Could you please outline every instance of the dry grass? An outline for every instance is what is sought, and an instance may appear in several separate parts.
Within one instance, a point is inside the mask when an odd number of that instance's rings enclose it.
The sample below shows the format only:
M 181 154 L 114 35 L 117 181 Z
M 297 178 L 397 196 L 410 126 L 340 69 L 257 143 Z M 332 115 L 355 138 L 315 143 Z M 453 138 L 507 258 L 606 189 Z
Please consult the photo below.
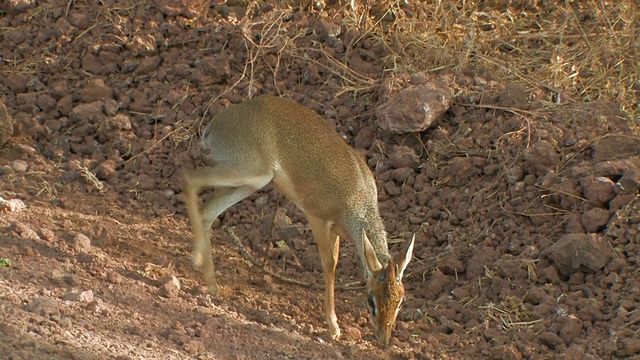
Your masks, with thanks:
M 103 183 L 92 173 L 88 170 L 88 168 L 77 163 L 77 167 L 81 175 L 87 182 L 88 183 L 92 185 L 101 193 L 105 191 L 105 187 Z
M 491 75 L 503 82 L 522 84 L 533 94 L 543 90 L 544 96 L 537 99 L 551 106 L 574 101 L 593 101 L 599 99 L 619 103 L 623 110 L 638 122 L 639 112 L 638 96 L 640 91 L 640 41 L 636 33 L 638 10 L 636 2 L 591 0 L 582 2 L 551 2 L 528 8 L 522 5 L 501 5 L 508 1 L 477 1 L 455 2 L 434 1 L 414 2 L 410 16 L 407 8 L 401 8 L 398 0 L 389 5 L 395 19 L 386 25 L 371 19 L 366 30 L 386 42 L 390 49 L 396 49 L 394 74 L 436 71 L 442 69 Z
M 270 73 L 269 81 L 278 82 L 280 65 L 301 58 L 340 80 L 325 85 L 339 92 L 349 92 L 355 95 L 375 93 L 383 77 L 392 79 L 422 72 L 426 73 L 444 71 L 473 74 L 523 86 L 538 104 L 536 108 L 555 107 L 571 103 L 603 100 L 618 103 L 632 121 L 632 126 L 638 134 L 640 126 L 640 41 L 637 33 L 639 5 L 630 1 L 589 0 L 581 2 L 519 1 L 440 1 L 408 2 L 388 1 L 315 1 L 279 1 L 273 10 L 253 19 L 249 16 L 241 19 L 246 48 L 249 58 L 243 77 L 250 85 L 246 90 L 250 98 L 256 74 Z M 332 57 L 317 44 L 310 46 L 306 36 L 291 30 L 292 22 L 285 21 L 282 13 L 302 10 L 340 19 L 345 28 L 355 29 L 358 34 L 346 47 L 347 55 L 340 58 Z M 371 78 L 353 71 L 347 64 L 348 52 L 367 39 L 383 42 L 391 54 L 383 60 L 389 65 L 380 78 Z M 276 54 L 276 67 L 263 62 L 266 54 Z M 246 2 L 247 9 L 255 9 L 261 1 Z M 324 2 L 326 6 L 313 6 Z M 391 81 L 394 87 L 401 86 Z
M 494 326 L 503 331 L 531 327 L 542 320 L 539 319 L 535 320 L 529 320 L 530 317 L 521 299 L 516 297 L 507 297 L 499 304 L 495 304 L 490 302 L 485 305 L 479 306 L 480 309 L 483 309 L 487 318 L 486 327 Z M 495 325 L 491 324 L 491 321 L 495 322 Z
M 354 28 L 360 33 L 349 45 L 354 46 L 363 39 L 374 38 L 384 43 L 390 51 L 388 62 L 394 66 L 386 70 L 386 76 L 396 77 L 419 72 L 451 71 L 459 73 L 466 72 L 495 78 L 505 83 L 517 83 L 525 87 L 533 97 L 545 106 L 556 106 L 574 102 L 587 102 L 599 99 L 618 103 L 634 122 L 633 128 L 639 127 L 640 108 L 637 100 L 640 92 L 640 41 L 636 33 L 638 25 L 638 4 L 630 1 L 589 0 L 581 2 L 517 1 L 435 1 L 420 2 L 388 1 L 355 1 L 355 8 L 351 9 L 350 2 L 338 2 L 322 10 L 315 9 L 304 1 L 282 1 L 278 7 L 295 10 L 324 11 L 330 16 L 342 16 L 342 23 L 347 27 Z M 345 90 L 370 88 L 373 79 L 359 79 L 356 73 L 345 85 Z M 328 70 L 344 74 L 344 65 L 337 61 L 330 61 Z

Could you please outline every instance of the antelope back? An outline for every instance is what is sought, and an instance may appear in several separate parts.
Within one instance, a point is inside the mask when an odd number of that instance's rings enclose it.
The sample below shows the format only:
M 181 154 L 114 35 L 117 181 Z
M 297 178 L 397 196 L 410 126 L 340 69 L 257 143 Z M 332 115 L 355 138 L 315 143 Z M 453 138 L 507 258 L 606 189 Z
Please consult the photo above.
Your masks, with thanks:
M 273 173 L 273 186 L 285 195 L 302 209 L 333 223 L 340 223 L 347 213 L 368 206 L 377 206 L 376 184 L 362 154 L 351 147 L 312 110 L 287 99 L 271 96 L 261 96 L 228 108 L 217 114 L 208 125 L 203 135 L 204 145 L 218 167 L 227 164 L 231 172 L 261 173 Z

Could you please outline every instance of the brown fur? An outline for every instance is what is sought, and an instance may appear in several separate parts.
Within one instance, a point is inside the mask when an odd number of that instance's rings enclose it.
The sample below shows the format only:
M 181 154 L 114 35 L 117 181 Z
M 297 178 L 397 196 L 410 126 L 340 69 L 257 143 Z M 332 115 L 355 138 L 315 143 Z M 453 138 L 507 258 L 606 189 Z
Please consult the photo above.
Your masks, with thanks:
M 218 291 L 211 251 L 207 234 L 215 218 L 229 207 L 270 183 L 305 212 L 317 244 L 323 268 L 325 285 L 325 315 L 331 337 L 338 338 L 340 333 L 335 313 L 334 296 L 335 269 L 337 264 L 340 238 L 352 239 L 362 262 L 369 285 L 368 292 L 374 295 L 379 308 L 373 321 L 378 342 L 384 345 L 388 343 L 397 308 L 404 294 L 403 284 L 394 277 L 383 287 L 371 281 L 383 271 L 395 274 L 395 266 L 388 270 L 387 264 L 391 264 L 384 228 L 377 208 L 377 190 L 373 176 L 362 155 L 346 144 L 342 138 L 324 124 L 324 120 L 311 110 L 294 102 L 279 97 L 263 96 L 231 107 L 217 114 L 208 125 L 203 135 L 204 148 L 215 162 L 215 166 L 201 168 L 185 174 L 185 187 L 186 203 L 192 223 L 195 246 L 194 263 L 202 268 L 209 291 L 215 295 Z M 205 188 L 216 188 L 213 197 L 200 211 L 198 205 L 198 193 Z M 406 251 L 401 260 L 401 276 L 411 256 Z

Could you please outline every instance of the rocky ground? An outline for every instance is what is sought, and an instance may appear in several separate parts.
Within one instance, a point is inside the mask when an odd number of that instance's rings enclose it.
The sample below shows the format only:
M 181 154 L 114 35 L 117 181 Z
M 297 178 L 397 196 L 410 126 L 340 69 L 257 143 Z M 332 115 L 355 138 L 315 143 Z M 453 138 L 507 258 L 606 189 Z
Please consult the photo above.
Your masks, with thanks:
M 534 90 L 496 80 L 482 71 L 441 69 L 393 75 L 395 54 L 401 46 L 359 29 L 346 14 L 347 5 L 282 7 L 240 2 L 167 1 L 151 2 L 118 1 L 84 2 L 23 0 L 4 2 L 0 20 L 0 101 L 0 142 L 0 354 L 7 359 L 326 359 L 355 358 L 406 359 L 640 359 L 640 200 L 640 141 L 635 120 L 614 103 L 574 101 L 561 90 L 544 87 Z M 363 291 L 338 290 L 336 307 L 344 337 L 334 342 L 326 336 L 322 308 L 321 267 L 303 213 L 269 188 L 230 209 L 215 225 L 212 238 L 222 296 L 211 298 L 190 261 L 190 229 L 182 198 L 182 171 L 201 164 L 198 137 L 212 113 L 257 94 L 281 94 L 314 109 L 351 144 L 365 153 L 379 185 L 380 206 L 394 254 L 415 234 L 415 257 L 404 278 L 407 296 L 389 349 L 375 347 Z M 343 243 L 337 282 L 350 286 L 363 278 L 351 243 Z M 305 282 L 308 286 L 287 284 L 251 265 L 221 227 L 232 227 L 250 253 L 279 275 Z M 381 21 L 394 12 L 370 10 L 371 17 Z M 413 9 L 409 5 L 395 10 L 409 15 Z

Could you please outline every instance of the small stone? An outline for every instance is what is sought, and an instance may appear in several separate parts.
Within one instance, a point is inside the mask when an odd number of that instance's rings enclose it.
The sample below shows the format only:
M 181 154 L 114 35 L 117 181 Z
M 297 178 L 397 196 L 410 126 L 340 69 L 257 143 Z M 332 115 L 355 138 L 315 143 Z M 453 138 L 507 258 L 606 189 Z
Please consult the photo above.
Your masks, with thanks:
M 87 29 L 92 22 L 92 21 L 89 16 L 89 15 L 84 12 L 78 11 L 73 11 L 69 13 L 68 18 L 69 16 L 69 21 L 72 25 L 77 27 L 81 29 Z
M 67 317 L 62 317 L 58 323 L 60 326 L 61 327 L 65 329 L 71 329 L 73 326 L 72 320 L 71 319 Z
M 485 338 L 488 342 L 490 342 L 498 338 L 502 335 L 501 332 L 491 326 L 483 331 L 483 334 Z
M 112 99 L 113 95 L 113 89 L 105 85 L 103 79 L 97 78 L 87 85 L 80 93 L 80 100 L 85 103 L 90 103 L 102 100 L 103 101 L 107 99 Z
M 581 334 L 582 330 L 582 321 L 574 315 L 569 315 L 563 319 L 559 335 L 564 341 L 569 346 L 573 341 L 576 338 Z
M 596 358 L 592 356 L 586 354 L 585 344 L 573 344 L 563 352 L 563 360 L 595 360 Z
M 104 106 L 105 106 L 104 110 L 106 115 L 111 116 L 115 116 L 120 108 L 121 104 L 112 98 L 105 98 L 104 101 Z
M 96 101 L 91 103 L 85 104 L 81 104 L 74 107 L 70 114 L 70 117 L 72 121 L 80 123 L 86 123 L 84 122 L 92 123 L 104 116 L 104 101 Z
M 69 90 L 67 82 L 64 80 L 60 80 L 56 81 L 52 82 L 54 83 L 49 83 L 49 87 L 48 90 L 53 98 L 57 100 L 59 100 L 64 97 L 69 95 Z M 64 20 L 64 17 L 60 18 Z
M 619 350 L 615 352 L 617 356 L 623 357 L 632 356 L 640 354 L 640 338 L 625 338 L 618 340 L 618 344 Z
M 564 228 L 566 233 L 585 233 L 586 231 L 582 223 L 581 216 L 578 214 L 570 214 L 566 219 Z
M 51 111 L 55 108 L 57 104 L 57 100 L 56 100 L 50 95 L 46 93 L 40 93 L 37 97 L 36 104 L 38 108 L 45 112 L 47 112 Z
M 541 304 L 548 295 L 545 292 L 545 291 L 538 287 L 532 287 L 524 299 L 525 302 L 532 305 L 537 305 Z
M 611 249 L 606 242 L 599 238 L 594 234 L 567 234 L 542 252 L 542 254 L 551 260 L 560 273 L 567 276 L 580 271 L 590 273 L 597 271 L 603 268 L 610 258 Z
M 259 209 L 263 207 L 269 203 L 269 198 L 268 194 L 264 194 L 260 196 L 254 201 L 254 204 L 257 209 Z
M 514 344 L 507 345 L 501 345 L 493 347 L 490 351 L 492 359 L 502 359 L 519 360 L 523 358 L 522 354 Z
M 529 107 L 528 97 L 524 88 L 518 85 L 511 84 L 506 87 L 504 92 L 498 97 L 498 102 L 501 106 L 509 108 L 524 109 L 528 109 Z
M 269 275 L 264 275 L 262 278 L 262 283 L 266 285 L 270 285 L 274 284 L 273 278 Z
M 84 303 L 89 303 L 93 301 L 94 301 L 94 296 L 92 290 L 88 290 L 80 292 L 76 290 L 74 290 L 67 293 L 63 296 L 63 300 L 68 301 L 74 301 Z
M 133 37 L 128 45 L 128 47 L 133 55 L 136 56 L 140 55 L 145 56 L 151 56 L 157 53 L 156 39 L 150 34 L 144 34 L 137 36 Z
M 291 240 L 300 237 L 304 232 L 304 225 L 300 223 L 291 224 L 281 227 L 277 227 L 278 236 L 285 240 Z
M 439 271 L 434 271 L 431 275 L 424 288 L 422 293 L 423 297 L 427 300 L 435 300 L 452 282 L 450 277 L 445 275 Z
M 108 281 L 113 284 L 118 284 L 122 282 L 122 276 L 118 273 L 115 271 L 110 271 L 106 273 L 107 278 L 107 282 Z
M 167 189 L 162 192 L 163 194 L 164 199 L 167 200 L 171 201 L 175 196 L 175 192 L 171 189 Z
M 296 251 L 300 251 L 304 250 L 307 246 L 307 242 L 305 240 L 297 238 L 293 240 L 293 246 Z
M 549 283 L 555 284 L 559 284 L 561 281 L 558 271 L 558 268 L 554 266 L 551 265 L 538 270 L 538 278 L 542 281 Z
M 354 326 L 350 326 L 346 325 L 348 326 L 344 326 L 342 333 L 346 340 L 355 341 L 363 339 L 362 338 L 362 334 L 360 330 L 356 327 Z
M 116 174 L 117 174 L 116 165 L 115 161 L 108 159 L 98 165 L 94 171 L 97 178 L 102 181 L 107 180 Z
M 631 167 L 625 171 L 622 177 L 618 182 L 619 185 L 623 192 L 629 194 L 637 194 L 640 189 L 640 165 L 636 161 L 635 167 Z
M 401 91 L 379 107 L 377 111 L 378 122 L 383 129 L 392 134 L 399 134 L 423 131 L 427 129 L 445 112 L 449 109 L 453 97 L 453 93 L 449 87 L 438 83 L 434 82 L 424 84 L 419 86 L 405 89 Z
M 183 347 L 186 352 L 190 354 L 197 354 L 204 353 L 206 348 L 204 342 L 196 340 L 191 340 L 184 343 Z
M 15 199 L 5 200 L 0 197 L 0 211 L 14 212 L 18 212 L 23 210 L 27 208 L 23 201 L 19 199 Z
M 27 91 L 27 85 L 29 78 L 25 75 L 19 72 L 17 72 L 12 74 L 12 76 L 3 76 L 3 80 L 5 85 L 11 90 L 16 93 L 23 93 Z
M 40 238 L 46 241 L 51 242 L 56 239 L 55 233 L 51 230 L 46 228 L 42 228 L 38 230 L 38 234 Z
M 70 115 L 73 110 L 73 96 L 71 95 L 67 95 L 58 100 L 57 104 L 56 105 L 56 110 L 62 114 L 65 115 Z
M 86 252 L 90 251 L 92 246 L 91 245 L 91 240 L 85 235 L 83 234 L 79 234 L 74 237 L 73 242 L 73 246 L 77 251 Z
M 197 76 L 201 75 L 206 77 L 208 82 L 209 81 L 216 84 L 223 84 L 232 74 L 232 69 L 228 57 L 224 56 L 203 57 L 198 63 L 194 75 Z
M 613 136 L 602 137 L 592 145 L 594 153 L 593 157 L 596 162 L 605 162 L 617 159 L 623 159 L 640 154 L 640 138 L 635 137 L 624 134 L 609 134 Z
M 11 162 L 11 167 L 14 171 L 23 173 L 27 171 L 29 168 L 29 166 L 27 162 L 23 160 L 15 160 Z
M 155 70 L 159 65 L 162 59 L 158 56 L 152 56 L 144 59 L 136 69 L 134 72 L 135 75 L 144 75 L 149 73 Z
M 524 171 L 522 167 L 518 166 L 514 166 L 505 170 L 505 178 L 507 183 L 510 184 L 515 184 L 523 180 L 524 178 Z
M 59 317 L 60 315 L 60 311 L 59 304 L 53 299 L 49 297 L 45 296 L 41 296 L 34 299 L 26 305 L 26 310 L 33 313 L 37 314 L 46 318 Z
M 30 228 L 26 228 L 20 233 L 20 237 L 23 239 L 32 240 L 40 240 L 40 238 L 36 232 L 32 229 Z M 29 247 L 28 247 L 24 249 L 30 252 L 33 250 Z
M 375 139 L 374 134 L 374 129 L 372 126 L 368 126 L 361 129 L 356 136 L 354 140 L 355 147 L 359 149 L 369 149 L 372 145 Z
M 81 61 L 81 65 L 84 70 L 90 73 L 95 75 L 100 74 L 103 68 L 103 64 L 100 61 L 97 56 L 96 56 L 90 52 L 87 52 Z
M 76 258 L 79 264 L 87 264 L 91 263 L 95 260 L 95 256 L 91 254 L 84 252 L 82 252 L 78 254 Z
M 610 213 L 608 210 L 600 208 L 594 208 L 582 214 L 582 223 L 587 232 L 592 233 L 599 231 L 602 228 L 608 223 L 611 217 Z
M 554 333 L 550 332 L 546 332 L 542 334 L 539 337 L 540 342 L 547 346 L 551 348 L 554 348 L 563 343 L 563 341 L 559 336 Z
M 438 267 L 444 274 L 449 275 L 462 274 L 465 270 L 466 266 L 465 266 L 464 262 L 454 258 L 446 258 L 438 263 Z
M 36 7 L 38 1 L 34 0 L 7 0 L 3 5 L 7 11 L 11 14 L 15 14 L 24 12 L 29 9 Z
M 331 43 L 336 41 L 338 37 L 341 33 L 342 28 L 341 28 L 340 24 L 333 22 L 323 18 L 320 18 L 313 24 L 315 32 L 319 35 L 321 40 L 327 42 Z
M 400 188 L 394 182 L 390 181 L 391 182 L 386 182 L 383 186 L 384 189 L 387 194 L 391 196 L 397 196 L 401 194 L 402 192 Z
M 404 331 L 410 329 L 410 325 L 408 322 L 402 321 L 397 321 L 396 324 L 396 328 L 400 331 Z
M 88 290 L 79 293 L 76 299 L 78 302 L 87 303 L 94 301 L 94 296 L 92 290 Z
M 542 175 L 546 175 L 549 171 L 553 172 L 558 165 L 559 167 L 561 160 L 561 156 L 554 146 L 550 142 L 543 140 L 536 142 L 524 151 L 524 158 L 528 173 Z
M 406 146 L 394 146 L 392 151 L 389 156 L 389 163 L 391 167 L 396 169 L 401 168 L 408 168 L 417 169 L 420 165 L 420 157 L 410 148 Z
M 178 296 L 180 289 L 180 283 L 178 279 L 174 276 L 169 276 L 160 280 L 161 284 L 159 292 L 160 295 L 169 298 L 173 298 Z
M 112 246 L 117 244 L 116 229 L 114 225 L 110 224 L 104 224 L 100 223 L 95 225 L 91 230 L 90 234 L 95 241 L 96 245 L 102 247 L 107 247 Z
M 292 220 L 286 215 L 286 211 L 287 212 L 285 208 L 279 208 L 276 212 L 274 219 L 274 221 L 277 227 L 282 228 L 283 228 L 292 224 Z
M 488 176 L 496 174 L 500 168 L 500 165 L 498 164 L 487 164 L 483 169 L 483 171 L 484 175 L 488 175 Z
M 598 207 L 603 207 L 616 196 L 615 191 L 615 184 L 609 178 L 603 177 L 597 177 L 595 178 L 583 179 L 581 182 L 584 192 L 585 197 L 594 205 Z
M 613 258 L 609 263 L 607 267 L 608 267 L 609 271 L 614 272 L 618 272 L 618 273 L 627 266 L 627 261 L 623 258 Z
M 459 156 L 452 159 L 448 166 L 444 167 L 439 176 L 438 180 L 452 187 L 459 187 L 468 184 L 470 178 L 479 173 L 478 171 L 470 158 L 468 157 Z
M 100 299 L 96 299 L 87 303 L 86 307 L 84 308 L 87 310 L 96 313 L 101 313 L 103 304 L 101 300 Z

